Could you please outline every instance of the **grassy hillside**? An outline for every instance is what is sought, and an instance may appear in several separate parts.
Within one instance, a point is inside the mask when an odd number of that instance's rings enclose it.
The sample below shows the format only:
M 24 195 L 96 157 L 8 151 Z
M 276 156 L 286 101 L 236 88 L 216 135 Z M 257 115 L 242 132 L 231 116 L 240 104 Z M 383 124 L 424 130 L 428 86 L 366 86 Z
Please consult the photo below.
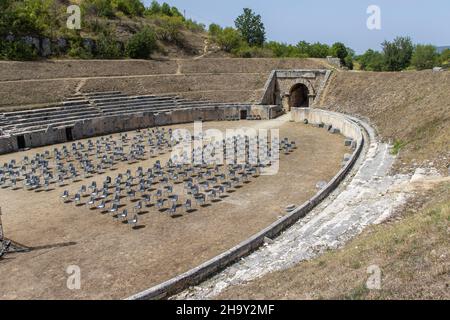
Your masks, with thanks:
M 41 57 L 102 58 L 122 58 L 129 57 L 136 58 L 130 49 L 130 40 L 144 30 L 150 30 L 151 36 L 140 43 L 151 47 L 149 52 L 152 57 L 159 56 L 182 57 L 202 54 L 207 36 L 204 26 L 182 16 L 178 9 L 165 4 L 157 9 L 145 8 L 141 1 L 137 0 L 27 0 L 23 1 L 5 0 L 0 4 L 0 58 L 8 60 L 32 60 Z M 81 29 L 72 30 L 67 27 L 68 16 L 67 9 L 70 4 L 77 4 L 81 10 Z
M 402 171 L 422 165 L 429 165 L 431 160 L 432 165 L 440 169 L 445 173 L 449 165 L 450 149 L 450 72 L 439 72 L 423 71 L 421 72 L 338 72 L 333 75 L 320 102 L 320 107 L 350 114 L 356 114 L 369 118 L 373 125 L 377 127 L 383 139 L 389 140 L 395 145 L 394 152 L 399 152 L 399 159 L 396 164 L 396 169 Z

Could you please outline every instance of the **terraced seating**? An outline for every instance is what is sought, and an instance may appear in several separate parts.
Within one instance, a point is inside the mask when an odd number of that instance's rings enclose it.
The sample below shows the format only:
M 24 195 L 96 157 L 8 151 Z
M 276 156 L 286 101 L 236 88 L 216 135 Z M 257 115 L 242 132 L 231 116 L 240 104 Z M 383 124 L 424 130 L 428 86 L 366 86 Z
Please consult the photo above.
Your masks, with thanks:
M 130 96 L 117 91 L 109 92 L 79 93 L 69 97 L 59 105 L 52 107 L 5 113 L 0 115 L 0 131 L 4 134 L 10 134 L 46 130 L 49 125 L 56 127 L 72 126 L 79 121 L 88 120 L 109 116 L 129 115 L 137 113 L 150 112 L 157 113 L 185 109 L 196 109 L 208 107 L 233 106 L 249 106 L 245 104 L 232 104 L 216 103 L 208 101 L 194 101 L 185 99 L 172 95 L 156 95 Z

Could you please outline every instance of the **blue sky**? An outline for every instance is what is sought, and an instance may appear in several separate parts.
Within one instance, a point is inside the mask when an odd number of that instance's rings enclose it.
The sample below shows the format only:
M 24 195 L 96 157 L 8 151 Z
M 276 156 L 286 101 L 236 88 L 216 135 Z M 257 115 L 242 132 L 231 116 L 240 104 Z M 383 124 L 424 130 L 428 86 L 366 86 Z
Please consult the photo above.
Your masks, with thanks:
M 379 50 L 381 42 L 386 39 L 391 40 L 398 35 L 410 36 L 417 43 L 429 43 L 439 46 L 450 45 L 450 0 L 343 0 L 339 1 L 331 0 L 224 0 L 220 1 L 208 0 L 165 0 L 171 5 L 178 7 L 181 11 L 186 10 L 186 16 L 203 23 L 207 25 L 213 22 L 218 23 L 223 26 L 234 26 L 234 20 L 242 11 L 245 6 L 251 8 L 262 16 L 266 29 L 268 40 L 274 40 L 294 44 L 301 40 L 312 42 L 318 41 L 331 44 L 339 40 L 354 49 L 357 53 L 361 53 L 370 48 Z M 369 16 L 366 12 L 369 5 L 378 5 L 381 10 L 381 30 L 367 30 L 366 21 Z M 146 4 L 150 4 L 151 0 L 145 0 Z

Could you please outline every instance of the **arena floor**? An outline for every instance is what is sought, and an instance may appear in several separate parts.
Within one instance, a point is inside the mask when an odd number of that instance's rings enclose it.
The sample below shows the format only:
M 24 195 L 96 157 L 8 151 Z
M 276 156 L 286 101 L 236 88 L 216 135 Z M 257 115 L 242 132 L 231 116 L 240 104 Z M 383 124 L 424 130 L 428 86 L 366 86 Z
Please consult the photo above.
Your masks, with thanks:
M 329 180 L 340 170 L 343 155 L 351 152 L 344 144 L 344 136 L 328 134 L 326 130 L 278 119 L 268 121 L 213 122 L 204 123 L 204 129 L 215 128 L 222 130 L 239 126 L 263 128 L 280 128 L 280 136 L 295 140 L 298 148 L 288 156 L 282 153 L 279 174 L 272 176 L 260 176 L 227 194 L 219 201 L 204 207 L 193 206 L 196 211 L 173 217 L 152 207 L 146 209 L 140 214 L 139 228 L 133 229 L 125 224 L 113 221 L 112 217 L 86 207 L 62 203 L 59 197 L 65 188 L 72 192 L 94 180 L 99 183 L 108 175 L 113 176 L 130 168 L 133 172 L 140 166 L 146 168 L 152 166 L 157 159 L 168 160 L 168 154 L 130 165 L 122 163 L 115 172 L 108 172 L 62 187 L 54 186 L 48 191 L 35 191 L 0 189 L 0 201 L 5 237 L 32 248 L 31 252 L 9 254 L 0 261 L 0 299 L 114 299 L 123 298 L 163 282 L 200 264 L 230 248 L 266 227 L 283 215 L 287 204 L 301 204 L 317 192 L 316 183 L 321 180 Z M 72 265 L 79 266 L 81 271 L 81 289 L 71 291 L 67 286 L 67 268 Z M 14 158 L 19 162 L 24 156 L 54 149 L 50 146 L 13 154 L 0 156 L 0 164 Z M 177 125 L 170 127 L 192 129 L 193 125 Z

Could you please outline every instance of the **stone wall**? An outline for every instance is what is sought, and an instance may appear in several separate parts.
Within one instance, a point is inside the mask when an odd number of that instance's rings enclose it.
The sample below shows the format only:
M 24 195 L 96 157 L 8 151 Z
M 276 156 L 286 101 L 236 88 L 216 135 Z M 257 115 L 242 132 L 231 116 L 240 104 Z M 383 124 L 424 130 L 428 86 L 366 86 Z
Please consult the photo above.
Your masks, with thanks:
M 0 154 L 9 153 L 19 151 L 18 140 L 17 136 L 23 136 L 26 148 L 32 148 L 68 142 L 66 130 L 71 130 L 73 139 L 76 140 L 115 133 L 147 128 L 157 126 L 161 126 L 199 121 L 219 121 L 227 119 L 229 117 L 239 118 L 241 110 L 247 110 L 248 115 L 259 116 L 263 119 L 269 119 L 276 114 L 276 106 L 263 106 L 259 105 L 239 106 L 225 106 L 174 110 L 169 112 L 161 112 L 157 113 L 149 112 L 137 113 L 125 115 L 105 117 L 76 122 L 75 125 L 67 127 L 54 127 L 50 126 L 45 130 L 27 132 L 16 135 L 0 137 Z

